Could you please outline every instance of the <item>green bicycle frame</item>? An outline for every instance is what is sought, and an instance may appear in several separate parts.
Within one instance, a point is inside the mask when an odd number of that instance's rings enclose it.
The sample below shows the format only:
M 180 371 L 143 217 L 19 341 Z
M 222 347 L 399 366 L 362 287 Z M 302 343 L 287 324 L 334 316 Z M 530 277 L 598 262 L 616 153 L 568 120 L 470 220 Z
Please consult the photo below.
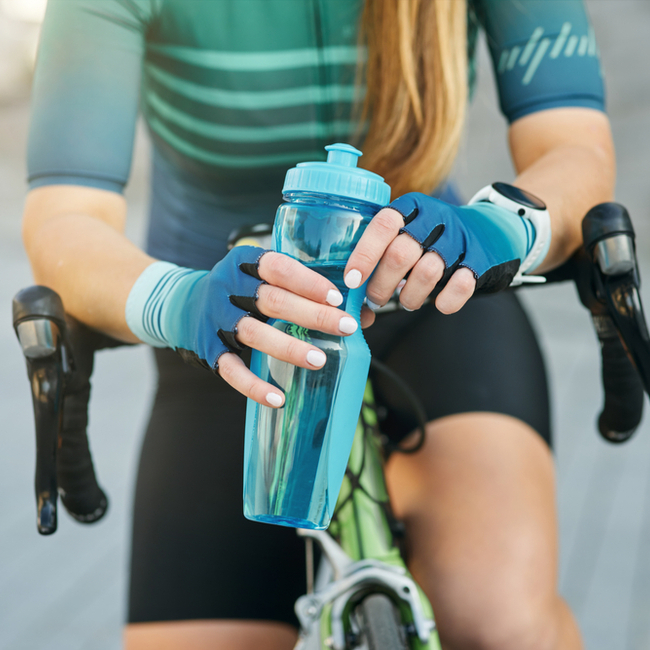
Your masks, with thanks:
M 401 554 L 391 523 L 397 523 L 392 514 L 383 471 L 384 460 L 371 385 L 368 381 L 364 397 L 364 402 L 356 430 L 350 458 L 332 521 L 329 527 L 328 532 L 353 561 L 374 560 L 402 569 L 411 577 Z M 410 650 L 441 650 L 437 630 L 432 630 L 427 643 L 422 643 L 416 634 L 409 634 Z M 395 599 L 395 605 L 399 608 L 402 622 L 409 628 L 413 622 L 413 616 L 409 604 L 400 599 Z M 323 612 L 321 620 L 321 638 L 323 643 L 331 634 L 331 607 L 327 607 Z M 417 586 L 419 600 L 427 617 L 433 619 L 433 613 L 430 603 L 422 590 Z M 359 593 L 359 599 L 350 601 L 344 620 L 349 620 L 349 613 L 363 596 L 381 588 L 369 586 L 367 591 Z

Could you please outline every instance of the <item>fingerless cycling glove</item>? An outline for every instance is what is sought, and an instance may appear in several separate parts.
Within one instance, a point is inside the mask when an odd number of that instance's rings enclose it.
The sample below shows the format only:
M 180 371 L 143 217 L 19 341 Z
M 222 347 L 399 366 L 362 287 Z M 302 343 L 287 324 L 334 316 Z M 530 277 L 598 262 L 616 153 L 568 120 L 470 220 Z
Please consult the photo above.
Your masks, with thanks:
M 267 251 L 257 247 L 241 246 L 233 249 L 209 271 L 196 271 L 165 262 L 156 262 L 145 269 L 134 284 L 126 303 L 126 320 L 129 327 L 140 340 L 156 347 L 172 347 L 187 361 L 217 371 L 219 358 L 225 352 L 241 352 L 243 348 L 236 339 L 237 325 L 244 316 L 251 316 L 263 321 L 268 320 L 256 307 L 259 288 L 264 282 L 258 274 L 259 261 Z
M 530 222 L 498 206 L 485 202 L 477 203 L 470 206 L 453 206 L 423 193 L 407 193 L 394 201 L 389 205 L 403 216 L 405 224 L 401 231 L 412 237 L 427 251 L 434 251 L 443 259 L 445 266 L 444 283 L 457 268 L 469 268 L 477 281 L 477 292 L 490 293 L 502 290 L 510 285 L 521 263 L 532 248 L 535 238 L 535 230 Z

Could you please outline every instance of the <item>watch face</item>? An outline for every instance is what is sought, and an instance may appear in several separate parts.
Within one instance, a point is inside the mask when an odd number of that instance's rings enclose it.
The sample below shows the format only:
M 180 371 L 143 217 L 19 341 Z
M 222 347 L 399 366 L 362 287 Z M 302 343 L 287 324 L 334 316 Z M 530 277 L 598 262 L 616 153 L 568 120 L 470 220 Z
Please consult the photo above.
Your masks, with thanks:
M 496 182 L 491 185 L 497 192 L 506 198 L 511 200 L 525 207 L 540 210 L 546 210 L 546 206 L 544 202 L 530 193 L 517 187 L 507 184 L 499 182 Z

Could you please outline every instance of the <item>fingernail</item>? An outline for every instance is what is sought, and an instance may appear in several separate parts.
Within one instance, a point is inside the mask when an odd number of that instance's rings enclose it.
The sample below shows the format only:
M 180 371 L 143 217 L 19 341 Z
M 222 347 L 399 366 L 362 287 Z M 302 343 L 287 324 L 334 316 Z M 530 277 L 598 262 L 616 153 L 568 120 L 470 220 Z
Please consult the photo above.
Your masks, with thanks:
M 352 334 L 357 330 L 358 326 L 356 320 L 350 317 L 341 317 L 339 324 L 339 328 L 341 332 L 348 334 Z
M 267 394 L 266 399 L 269 404 L 274 407 L 280 407 L 283 403 L 283 399 L 281 395 L 272 392 Z
M 415 309 L 410 309 L 403 305 L 402 304 L 402 309 L 408 312 L 413 312 L 414 310 Z
M 342 294 L 337 290 L 329 290 L 327 295 L 326 302 L 332 306 L 337 307 L 342 304 L 343 300 Z
M 325 364 L 326 360 L 326 355 L 322 351 L 316 350 L 310 350 L 307 354 L 307 360 L 310 365 L 320 368 Z
M 356 289 L 361 285 L 362 275 L 360 271 L 353 269 L 347 273 L 344 279 L 346 286 L 351 289 Z
M 401 292 L 406 283 L 406 282 L 405 278 L 398 283 L 396 290 L 398 294 L 398 296 Z
M 373 311 L 375 311 L 381 307 L 382 306 L 375 303 L 368 298 L 366 298 L 366 303 L 369 308 Z

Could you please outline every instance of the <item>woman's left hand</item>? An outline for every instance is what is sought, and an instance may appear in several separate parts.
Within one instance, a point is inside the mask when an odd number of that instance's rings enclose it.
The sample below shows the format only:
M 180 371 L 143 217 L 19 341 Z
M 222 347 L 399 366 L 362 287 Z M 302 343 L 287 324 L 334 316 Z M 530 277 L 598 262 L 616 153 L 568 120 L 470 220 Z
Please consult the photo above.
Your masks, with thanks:
M 444 314 L 457 312 L 473 294 L 477 287 L 484 292 L 493 292 L 508 287 L 532 245 L 535 233 L 528 222 L 517 215 L 489 203 L 458 207 L 420 193 L 409 193 L 397 199 L 377 214 L 366 229 L 349 260 L 345 272 L 345 283 L 351 288 L 358 286 L 372 274 L 367 290 L 370 307 L 384 305 L 408 274 L 400 294 L 400 302 L 408 311 L 420 308 L 441 280 L 446 283 L 435 300 L 436 307 Z

